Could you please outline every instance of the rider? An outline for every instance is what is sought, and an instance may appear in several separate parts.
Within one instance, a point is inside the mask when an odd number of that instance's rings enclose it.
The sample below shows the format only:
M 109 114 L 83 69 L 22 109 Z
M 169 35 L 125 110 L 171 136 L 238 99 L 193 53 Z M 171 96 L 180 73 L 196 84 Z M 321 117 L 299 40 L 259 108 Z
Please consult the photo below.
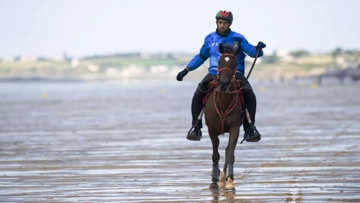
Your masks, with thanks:
M 206 93 L 203 89 L 208 89 L 209 83 L 214 79 L 217 74 L 218 59 L 220 59 L 219 44 L 226 43 L 231 46 L 236 47 L 240 46 L 241 50 L 237 56 L 238 64 L 235 78 L 241 81 L 242 86 L 247 86 L 248 90 L 242 92 L 244 97 L 245 103 L 250 115 L 251 121 L 251 126 L 245 118 L 243 126 L 245 131 L 244 136 L 245 140 L 249 142 L 258 142 L 262 137 L 255 127 L 256 99 L 255 95 L 248 81 L 244 76 L 245 70 L 245 64 L 244 60 L 246 56 L 245 53 L 252 58 L 256 57 L 257 51 L 259 49 L 258 57 L 262 57 L 263 53 L 262 49 L 267 46 L 261 41 L 255 46 L 251 45 L 244 36 L 230 29 L 233 19 L 232 11 L 221 10 L 216 13 L 216 23 L 217 27 L 216 31 L 211 33 L 206 36 L 203 44 L 198 55 L 195 56 L 187 65 L 185 69 L 178 73 L 176 78 L 178 81 L 182 81 L 189 71 L 193 71 L 199 67 L 210 57 L 209 64 L 208 73 L 199 84 L 193 96 L 191 107 L 193 130 L 187 134 L 187 140 L 195 140 L 200 141 L 202 134 L 201 132 L 202 124 L 201 118 L 198 123 L 197 121 L 203 107 L 202 100 Z

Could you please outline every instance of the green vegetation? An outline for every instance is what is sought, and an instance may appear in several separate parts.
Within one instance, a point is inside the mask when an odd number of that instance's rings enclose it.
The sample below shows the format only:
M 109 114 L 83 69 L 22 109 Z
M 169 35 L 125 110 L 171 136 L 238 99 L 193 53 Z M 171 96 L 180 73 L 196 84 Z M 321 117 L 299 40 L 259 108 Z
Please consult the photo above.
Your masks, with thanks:
M 62 60 L 53 61 L 49 59 L 43 59 L 32 61 L 23 61 L 19 59 L 15 60 L 0 61 L 0 78 L 8 78 L 21 77 L 26 78 L 33 77 L 56 78 L 85 78 L 89 79 L 96 78 L 131 78 L 142 77 L 143 73 L 150 72 L 156 74 L 169 75 L 173 76 L 176 72 L 184 68 L 194 55 L 192 54 L 165 54 L 161 53 L 155 54 L 128 53 L 123 54 L 100 56 L 95 56 L 78 59 L 74 59 L 66 58 Z M 321 73 L 326 71 L 346 68 L 350 66 L 355 67 L 359 64 L 360 51 L 348 50 L 344 50 L 338 48 L 328 53 L 316 54 L 312 54 L 305 50 L 291 51 L 293 52 L 279 54 L 275 52 L 270 55 L 266 55 L 259 59 L 256 65 L 256 70 L 252 74 L 259 77 L 270 77 L 274 78 L 283 77 L 289 77 L 308 76 Z M 246 59 L 248 72 L 252 64 L 253 59 Z M 206 72 L 206 68 L 202 68 L 202 71 L 196 71 L 202 75 Z M 207 67 L 207 61 L 203 66 Z
M 132 65 L 140 66 L 145 67 L 149 67 L 155 65 L 165 65 L 169 66 L 176 65 L 180 65 L 184 66 L 188 63 L 191 58 L 191 56 L 187 55 L 175 56 L 171 54 L 159 54 L 149 55 L 133 54 L 131 55 L 127 54 L 126 56 L 122 55 L 109 56 L 97 57 L 92 57 L 86 58 L 82 61 L 95 64 L 102 67 L 124 67 Z
M 269 55 L 263 57 L 263 63 L 257 65 L 257 68 L 263 70 L 262 75 L 268 74 L 272 73 L 272 75 L 279 76 L 279 75 L 287 77 L 304 76 L 309 76 L 323 73 L 327 71 L 340 70 L 351 67 L 356 68 L 360 62 L 360 51 L 356 51 L 350 50 L 345 51 L 338 48 L 328 53 L 312 54 L 304 50 L 294 51 L 285 56 L 279 56 L 275 54 Z

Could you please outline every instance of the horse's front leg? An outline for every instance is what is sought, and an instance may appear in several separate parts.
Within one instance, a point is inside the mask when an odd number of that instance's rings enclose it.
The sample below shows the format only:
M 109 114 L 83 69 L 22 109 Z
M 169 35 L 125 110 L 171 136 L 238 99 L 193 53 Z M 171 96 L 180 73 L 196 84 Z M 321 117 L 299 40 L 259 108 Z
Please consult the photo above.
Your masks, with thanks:
M 226 160 L 227 166 L 228 168 L 226 173 L 227 177 L 226 178 L 226 182 L 225 189 L 230 190 L 235 190 L 234 181 L 234 174 L 233 170 L 234 170 L 235 155 L 235 150 L 237 143 L 239 135 L 239 127 L 231 127 L 229 131 L 229 138 L 228 145 L 226 151 Z
M 215 131 L 214 131 L 209 128 L 209 135 L 211 139 L 212 143 L 213 150 L 212 159 L 213 163 L 212 172 L 212 182 L 210 185 L 210 189 L 216 189 L 218 188 L 218 184 L 217 184 L 219 177 L 219 167 L 218 162 L 219 164 L 220 155 L 218 151 L 219 144 L 219 140 L 218 136 Z
M 218 184 L 219 187 L 223 188 L 225 187 L 226 175 L 227 167 L 228 165 L 226 156 L 228 153 L 228 145 L 225 150 L 225 160 L 223 170 L 220 175 L 219 179 Z

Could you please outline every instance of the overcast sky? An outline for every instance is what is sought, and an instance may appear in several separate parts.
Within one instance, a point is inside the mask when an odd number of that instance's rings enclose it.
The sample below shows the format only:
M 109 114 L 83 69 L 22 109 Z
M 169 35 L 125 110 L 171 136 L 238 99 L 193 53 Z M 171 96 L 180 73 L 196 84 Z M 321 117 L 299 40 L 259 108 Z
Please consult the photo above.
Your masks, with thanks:
M 298 50 L 303 49 L 313 52 L 333 50 L 338 47 L 345 49 L 360 49 L 360 0 L 0 0 L 0 57 L 21 55 L 38 56 L 54 56 L 66 53 L 71 56 L 78 57 L 129 52 L 174 52 L 197 53 L 202 45 L 205 36 L 216 29 L 215 20 L 215 15 L 219 9 L 232 10 L 234 17 L 232 30 L 243 34 L 252 45 L 260 41 L 266 42 L 268 52 L 281 49 Z

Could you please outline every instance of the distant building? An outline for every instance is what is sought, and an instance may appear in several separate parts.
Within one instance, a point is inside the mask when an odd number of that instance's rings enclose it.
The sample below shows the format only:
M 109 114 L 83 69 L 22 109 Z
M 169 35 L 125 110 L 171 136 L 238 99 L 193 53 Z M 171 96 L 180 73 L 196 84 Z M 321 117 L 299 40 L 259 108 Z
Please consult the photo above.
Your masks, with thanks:
M 10 56 L 6 56 L 2 58 L 1 61 L 4 62 L 14 62 L 15 60 L 15 58 Z
M 35 56 L 30 56 L 22 55 L 24 56 L 20 56 L 19 61 L 22 62 L 36 62 L 37 61 L 37 57 Z
M 276 51 L 276 56 L 281 57 L 285 57 L 289 55 L 289 51 L 286 49 L 281 49 Z
M 55 56 L 49 57 L 50 60 L 54 62 L 62 62 L 66 59 L 61 55 L 59 56 Z
M 71 67 L 76 68 L 79 66 L 79 62 L 80 63 L 78 59 L 72 59 L 70 65 L 71 63 Z

